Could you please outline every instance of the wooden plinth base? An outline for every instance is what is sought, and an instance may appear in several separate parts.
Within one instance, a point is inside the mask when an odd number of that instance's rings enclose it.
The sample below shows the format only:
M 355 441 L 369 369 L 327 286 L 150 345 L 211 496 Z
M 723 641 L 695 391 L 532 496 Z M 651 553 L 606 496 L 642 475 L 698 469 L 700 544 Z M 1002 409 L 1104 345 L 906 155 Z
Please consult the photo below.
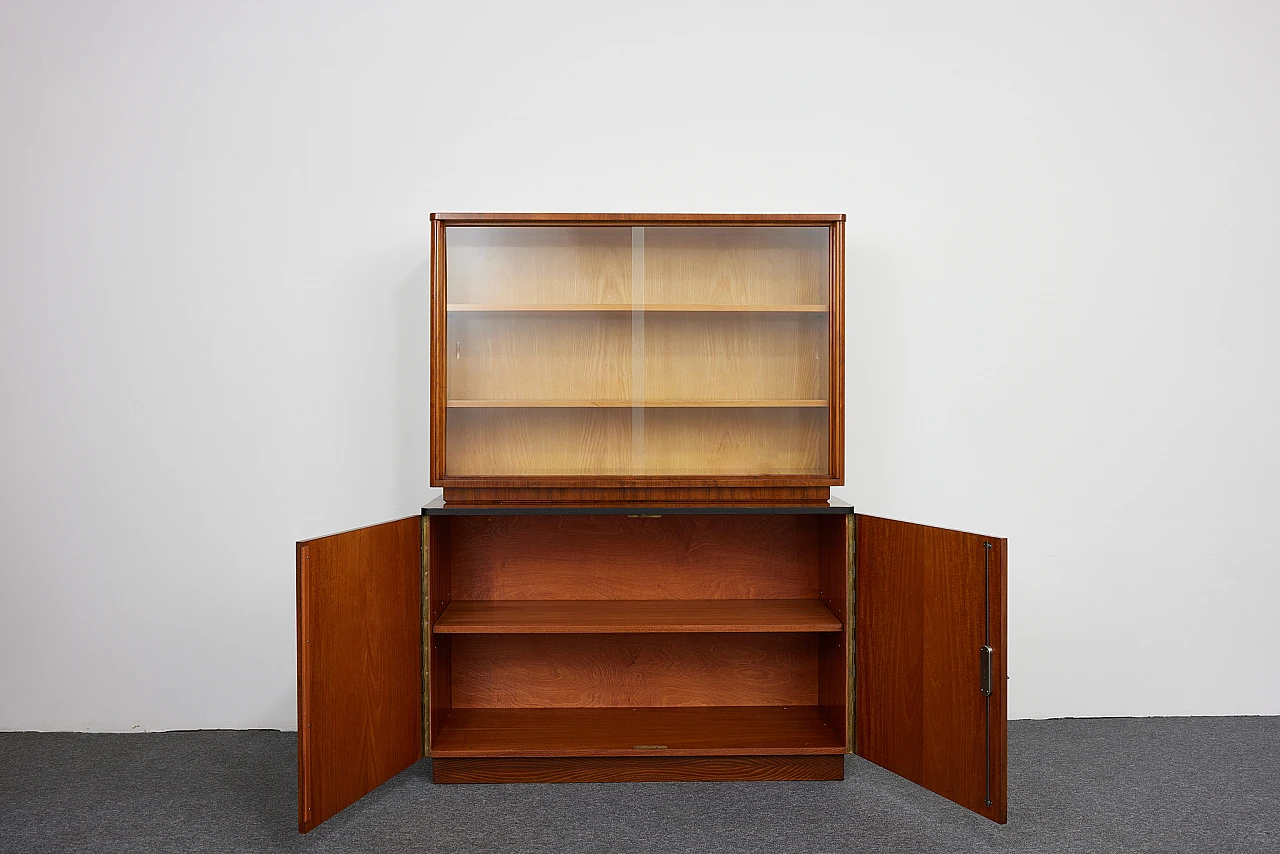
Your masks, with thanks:
M 812 755 L 703 757 L 665 757 L 659 756 L 593 757 L 471 758 L 437 758 L 432 760 L 432 777 L 434 783 L 596 782 L 844 780 L 844 756 L 840 754 Z

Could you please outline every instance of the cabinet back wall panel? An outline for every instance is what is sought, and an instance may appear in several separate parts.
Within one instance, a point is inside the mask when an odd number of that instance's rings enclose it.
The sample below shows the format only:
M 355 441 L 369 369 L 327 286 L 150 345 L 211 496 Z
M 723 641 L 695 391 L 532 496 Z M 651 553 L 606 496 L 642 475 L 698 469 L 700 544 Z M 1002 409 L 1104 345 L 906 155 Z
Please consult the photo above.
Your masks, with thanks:
M 455 635 L 452 639 L 452 707 L 473 708 L 815 705 L 818 698 L 818 640 L 813 634 L 749 634 Z
M 825 400 L 827 395 L 827 318 L 826 314 L 770 313 L 649 314 L 645 321 L 644 362 L 644 396 L 651 400 L 744 399 Z
M 696 475 L 821 475 L 826 473 L 828 456 L 828 414 L 825 408 L 784 407 L 744 409 L 648 409 L 644 414 L 644 464 L 647 475 Z
M 454 475 L 587 475 L 626 474 L 632 470 L 632 443 L 633 417 L 631 408 L 521 409 L 459 409 L 451 409 L 445 418 L 448 443 L 448 472 Z
M 829 289 L 829 229 L 825 227 L 649 227 L 644 228 L 644 298 L 647 303 L 761 304 L 827 304 Z
M 614 314 L 451 315 L 449 321 L 450 337 L 448 359 L 449 400 L 489 399 L 504 400 L 630 400 L 632 393 L 632 321 L 630 313 Z
M 447 282 L 449 303 L 470 304 L 559 304 L 574 303 L 629 304 L 632 300 L 632 231 L 631 227 L 471 227 L 450 229 L 447 237 Z
M 453 599 L 503 599 L 526 600 L 569 599 L 786 599 L 817 598 L 818 520 L 815 516 L 784 514 L 776 515 L 682 515 L 634 519 L 619 515 L 452 516 L 453 529 L 452 570 Z

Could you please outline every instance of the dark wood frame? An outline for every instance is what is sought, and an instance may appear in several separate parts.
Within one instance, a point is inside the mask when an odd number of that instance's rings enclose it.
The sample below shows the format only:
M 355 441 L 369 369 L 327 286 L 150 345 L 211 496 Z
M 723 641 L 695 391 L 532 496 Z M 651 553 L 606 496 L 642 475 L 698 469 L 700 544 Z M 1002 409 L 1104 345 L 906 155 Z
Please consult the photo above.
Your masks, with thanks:
M 468 503 L 608 502 L 612 501 L 779 502 L 811 503 L 827 500 L 831 486 L 843 485 L 844 453 L 844 214 L 673 214 L 615 213 L 432 213 L 431 218 L 431 431 L 430 454 L 431 486 L 443 487 L 446 502 Z M 766 476 L 684 476 L 662 475 L 612 476 L 452 476 L 445 473 L 447 398 L 447 313 L 446 227 L 451 226 L 529 226 L 549 224 L 592 226 L 686 225 L 691 226 L 825 226 L 829 227 L 828 364 L 828 474 L 822 475 Z

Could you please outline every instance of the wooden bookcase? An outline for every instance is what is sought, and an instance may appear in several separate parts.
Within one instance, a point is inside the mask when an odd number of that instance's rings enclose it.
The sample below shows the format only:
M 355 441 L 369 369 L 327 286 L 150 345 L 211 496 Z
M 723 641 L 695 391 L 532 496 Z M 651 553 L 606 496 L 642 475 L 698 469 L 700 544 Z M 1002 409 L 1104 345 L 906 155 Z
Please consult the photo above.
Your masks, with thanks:
M 854 752 L 998 822 L 1006 817 L 1005 540 L 864 516 L 828 494 L 843 474 L 843 215 L 439 214 L 432 216 L 432 483 L 445 492 L 415 517 L 297 544 L 299 661 L 299 828 L 308 830 L 426 755 L 436 783 L 844 779 L 844 754 Z
M 824 499 L 843 473 L 843 228 L 843 215 L 782 216 L 658 215 L 436 214 L 433 219 L 432 485 L 443 487 L 446 502 L 668 501 L 673 500 L 811 501 Z

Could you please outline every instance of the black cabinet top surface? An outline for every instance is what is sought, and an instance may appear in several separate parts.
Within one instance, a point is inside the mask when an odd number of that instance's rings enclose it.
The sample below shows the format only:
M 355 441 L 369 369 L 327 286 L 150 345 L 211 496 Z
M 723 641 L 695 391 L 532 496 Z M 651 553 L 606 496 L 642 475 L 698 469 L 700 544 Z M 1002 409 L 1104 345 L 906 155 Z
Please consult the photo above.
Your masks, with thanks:
M 735 504 L 675 503 L 632 503 L 613 505 L 591 504 L 446 504 L 440 496 L 423 506 L 423 515 L 626 515 L 700 515 L 723 514 L 759 515 L 768 514 L 849 514 L 854 512 L 853 506 L 836 498 L 823 502 L 796 504 Z

